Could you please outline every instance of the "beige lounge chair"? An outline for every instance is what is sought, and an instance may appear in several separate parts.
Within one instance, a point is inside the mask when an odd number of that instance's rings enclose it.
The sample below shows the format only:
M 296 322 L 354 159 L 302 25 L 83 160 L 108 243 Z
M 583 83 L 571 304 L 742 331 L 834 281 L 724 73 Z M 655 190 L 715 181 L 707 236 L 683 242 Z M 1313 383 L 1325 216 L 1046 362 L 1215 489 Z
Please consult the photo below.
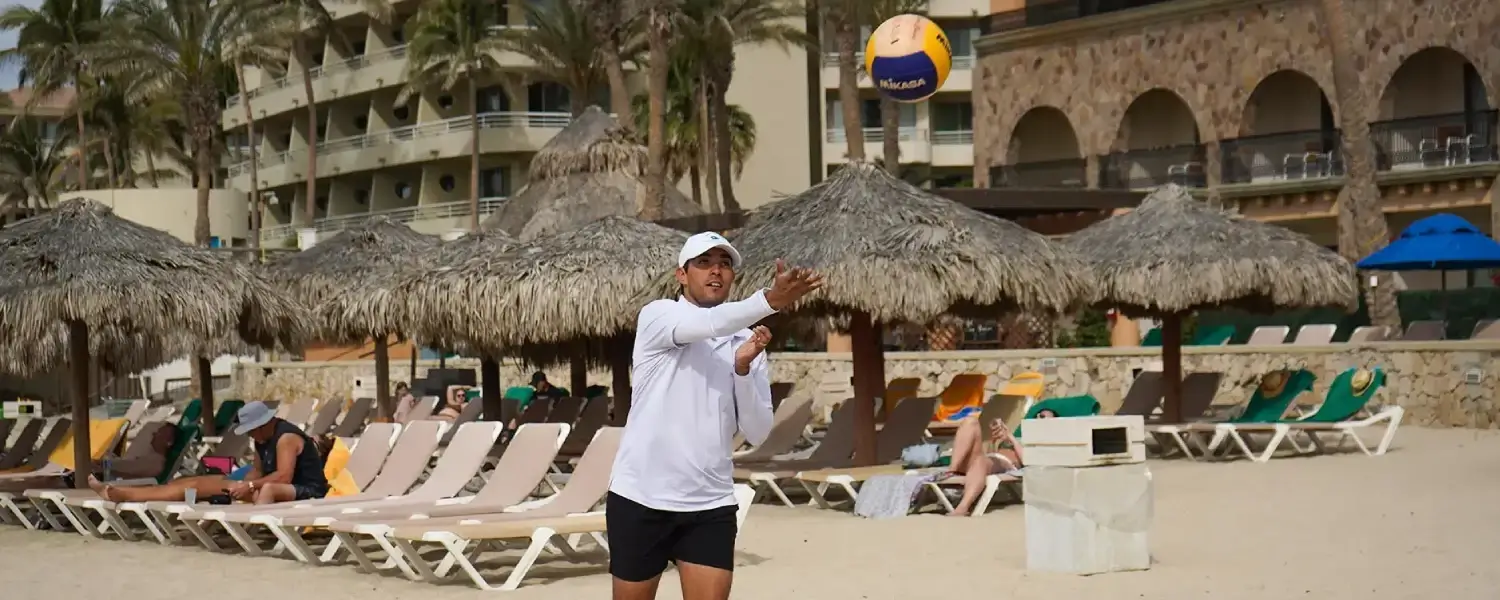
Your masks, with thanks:
M 1253 346 L 1278 345 L 1285 343 L 1287 337 L 1290 332 L 1290 328 L 1286 326 L 1268 326 L 1255 327 L 1245 345 Z
M 1446 339 L 1446 322 L 1438 320 L 1418 320 L 1410 323 L 1400 341 L 1440 341 Z
M 552 423 L 563 423 L 572 424 L 577 421 L 584 407 L 585 399 L 577 397 L 565 397 L 554 400 L 545 422 Z
M 567 437 L 556 454 L 557 462 L 575 460 L 585 452 L 596 434 L 600 429 L 608 424 L 609 416 L 609 398 L 597 398 L 587 403 L 574 425 L 569 430 Z
M 279 406 L 277 416 L 299 427 L 304 427 L 312 417 L 318 406 L 319 401 L 314 398 L 308 398 L 289 403 L 284 403 L 280 406 L 286 407 L 285 416 L 282 416 L 281 408 Z
M 477 421 L 483 413 L 483 401 L 471 401 L 466 403 L 464 407 L 452 422 L 448 431 L 440 441 L 440 447 L 446 447 L 451 441 L 463 424 Z
M 441 398 L 434 396 L 425 396 L 418 400 L 418 401 L 407 415 L 408 422 L 432 419 Z
M 321 436 L 331 431 L 335 424 L 342 409 L 342 403 L 335 400 L 330 400 L 321 404 L 314 414 L 311 420 L 304 429 L 304 433 L 309 436 L 316 437 Z
M 857 485 L 875 475 L 903 471 L 900 463 L 902 451 L 908 447 L 922 443 L 926 433 L 926 429 L 939 400 L 936 396 L 923 398 L 909 398 L 897 404 L 877 436 L 876 465 L 854 468 L 848 466 L 817 468 L 792 474 L 820 508 L 834 508 L 826 495 L 829 490 L 835 488 L 843 490 L 851 501 L 857 499 Z
M 282 510 L 332 507 L 388 498 L 405 494 L 426 470 L 428 463 L 449 423 L 439 421 L 414 421 L 406 425 L 377 477 L 359 494 L 298 502 L 278 507 Z M 202 530 L 199 522 L 217 523 L 224 527 L 249 556 L 258 556 L 266 553 L 245 529 L 244 522 L 249 517 L 265 511 L 267 507 L 245 504 L 225 506 L 198 503 L 190 506 L 182 502 L 166 508 L 164 512 L 176 514 L 179 520 L 201 541 L 208 537 Z
M 227 526 L 263 525 L 270 530 L 280 543 L 290 550 L 291 555 L 300 562 L 318 563 L 322 560 L 301 535 L 302 528 L 322 524 L 320 517 L 329 517 L 329 522 L 340 515 L 384 508 L 396 509 L 412 506 L 425 506 L 439 500 L 453 498 L 461 493 L 470 480 L 476 475 L 503 428 L 503 424 L 496 422 L 464 423 L 438 459 L 428 478 L 408 493 L 327 506 L 258 507 L 262 510 L 227 512 L 218 521 Z
M 1494 319 L 1482 319 L 1476 322 L 1476 323 L 1470 339 L 1477 340 L 1487 340 L 1500 339 L 1500 320 Z
M 1297 332 L 1292 344 L 1297 346 L 1324 345 L 1330 344 L 1337 330 L 1337 326 L 1330 324 L 1311 324 L 1303 325 Z
M 48 424 L 46 419 L 29 419 L 15 435 L 14 440 L 4 449 L 4 453 L 0 455 L 0 471 L 22 467 L 31 456 L 37 444 Z
M 811 422 L 813 416 L 811 398 L 804 396 L 788 399 L 775 411 L 771 429 L 763 443 L 752 449 L 734 455 L 735 461 L 747 464 L 773 460 L 778 456 L 793 452 L 798 444 L 803 440 L 806 429 Z
M 1011 487 L 1011 495 L 1019 499 L 1021 495 L 1015 484 L 1021 480 L 1011 474 L 991 473 L 986 476 L 984 488 L 971 511 L 970 516 L 981 515 L 989 508 L 997 492 L 1003 487 Z M 956 487 L 962 488 L 965 482 L 964 476 L 959 475 L 943 479 L 925 482 L 924 487 L 933 494 L 945 512 L 952 513 L 956 507 L 949 501 L 944 488 Z M 1131 387 L 1160 385 L 1160 372 L 1142 372 Z M 993 402 L 982 409 L 979 423 L 986 423 L 997 417 L 1003 407 L 994 406 Z M 988 443 L 992 441 L 991 433 L 988 427 L 981 427 L 981 441 Z M 1150 379 L 1143 382 L 1142 378 L 1152 374 L 1156 375 L 1154 385 Z M 1126 414 L 1123 407 L 1117 414 Z M 1007 420 L 1007 428 L 1013 427 Z M 1155 401 L 1160 402 L 1159 394 Z M 1021 418 L 1014 421 L 1019 424 Z
M 434 517 L 413 525 L 414 529 L 425 530 L 480 524 L 524 523 L 533 521 L 565 519 L 594 512 L 603 501 L 608 490 L 622 428 L 606 427 L 599 431 L 567 483 L 559 493 L 528 509 L 516 511 Z M 396 527 L 386 536 L 390 541 L 388 551 L 396 551 L 391 560 L 410 578 L 438 582 L 457 564 L 467 564 L 466 572 L 472 568 L 471 558 L 465 556 L 466 551 L 477 553 L 481 548 L 470 548 L 469 540 L 454 540 L 453 544 L 443 543 L 448 553 L 434 569 L 413 545 L 411 541 L 429 541 L 420 535 L 401 537 L 396 534 L 405 527 Z
M 734 480 L 748 483 L 758 494 L 768 492 L 774 495 L 786 506 L 796 506 L 782 491 L 780 482 L 805 469 L 809 470 L 830 466 L 843 466 L 848 464 L 854 452 L 854 426 L 856 403 L 851 399 L 844 402 L 834 410 L 830 423 L 822 439 L 805 458 L 773 461 L 753 461 L 735 460 Z
M 565 438 L 569 436 L 571 428 L 565 424 L 528 424 L 518 429 L 511 442 L 511 448 L 495 467 L 484 487 L 475 495 L 435 501 L 423 504 L 407 504 L 387 506 L 329 517 L 317 517 L 309 520 L 297 519 L 298 523 L 328 527 L 337 538 L 327 546 L 321 559 L 323 564 L 335 562 L 339 549 L 347 549 L 364 571 L 378 570 L 366 552 L 360 548 L 358 536 L 371 536 L 386 550 L 388 558 L 385 568 L 393 567 L 397 553 L 384 537 L 391 529 L 417 519 L 428 519 L 503 512 L 522 506 L 531 497 L 545 477 Z
M 1387 340 L 1389 336 L 1389 332 L 1386 327 L 1370 325 L 1356 328 L 1351 334 L 1348 340 L 1350 344 L 1379 342 Z
M 356 398 L 339 421 L 333 432 L 336 437 L 345 438 L 358 436 L 364 428 L 375 406 L 375 400 L 371 398 Z
M 172 524 L 173 513 L 167 513 L 168 508 L 185 513 L 189 506 L 179 502 L 129 502 L 117 503 L 104 500 L 90 490 L 69 490 L 58 498 L 51 498 L 60 510 L 71 513 L 71 519 L 83 523 L 92 523 L 95 515 L 101 524 L 95 529 L 81 531 L 86 535 L 98 537 L 111 532 L 128 541 L 134 541 L 137 536 L 124 515 L 134 515 L 148 533 L 162 545 L 173 545 L 181 541 Z M 394 424 L 375 424 L 368 429 L 365 436 L 355 441 L 345 468 L 354 479 L 356 485 L 362 489 L 375 477 L 401 430 L 401 426 Z M 231 450 L 233 445 L 244 444 L 241 448 L 248 448 L 248 437 L 230 435 L 214 451 Z M 211 549 L 218 549 L 217 544 L 203 543 Z M 195 524 L 188 529 L 194 531 Z

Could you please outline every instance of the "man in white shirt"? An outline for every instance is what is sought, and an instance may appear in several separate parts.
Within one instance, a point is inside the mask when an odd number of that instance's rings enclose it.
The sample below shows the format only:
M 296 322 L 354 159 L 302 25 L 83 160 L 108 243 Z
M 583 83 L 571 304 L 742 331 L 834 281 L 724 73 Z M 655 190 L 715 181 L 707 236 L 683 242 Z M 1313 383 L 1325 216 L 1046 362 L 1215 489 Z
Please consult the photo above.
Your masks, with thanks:
M 822 286 L 822 277 L 804 269 L 786 269 L 779 261 L 773 286 L 738 302 L 726 302 L 742 257 L 719 233 L 700 233 L 689 238 L 679 254 L 676 277 L 683 290 L 679 300 L 656 300 L 640 310 L 632 363 L 633 401 L 614 466 L 606 510 L 614 600 L 654 600 L 660 577 L 669 562 L 678 566 L 684 600 L 727 600 L 731 588 L 734 544 L 737 531 L 731 444 L 737 430 L 752 444 L 764 442 L 772 423 L 769 371 L 764 351 L 772 336 L 766 327 L 750 327 Z

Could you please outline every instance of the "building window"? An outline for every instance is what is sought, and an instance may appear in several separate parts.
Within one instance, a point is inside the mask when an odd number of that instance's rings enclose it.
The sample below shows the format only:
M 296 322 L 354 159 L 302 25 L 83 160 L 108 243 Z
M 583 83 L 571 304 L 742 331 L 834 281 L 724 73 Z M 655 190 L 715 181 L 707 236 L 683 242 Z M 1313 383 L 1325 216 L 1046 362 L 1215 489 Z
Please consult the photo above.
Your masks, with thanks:
M 411 199 L 412 188 L 408 183 L 402 182 L 397 182 L 395 185 L 395 192 L 399 199 Z
M 353 120 L 353 124 L 356 130 L 363 132 L 367 130 L 369 122 L 367 115 L 361 115 L 355 117 Z
M 354 193 L 354 199 L 357 204 L 364 205 L 368 203 L 370 193 L 368 189 L 357 189 Z
M 366 42 L 362 40 L 354 41 L 351 45 L 354 57 L 359 57 L 366 54 Z
M 326 213 L 328 208 L 329 202 L 329 198 L 325 195 L 319 195 L 315 201 L 317 210 Z
M 405 23 L 404 21 L 397 24 L 391 29 L 391 37 L 395 44 L 401 44 L 405 43 L 404 27 Z
M 410 113 L 409 107 L 405 105 L 394 107 L 392 113 L 394 118 L 399 121 L 404 121 L 408 120 Z
M 532 112 L 569 112 L 569 90 L 561 84 L 554 82 L 539 82 L 528 85 L 528 110 Z
M 861 109 L 861 127 L 866 129 L 881 128 L 881 123 L 879 99 L 862 99 L 860 103 Z M 835 95 L 831 95 L 826 104 L 826 120 L 828 129 L 843 129 L 843 114 L 840 101 Z M 899 127 L 916 127 L 916 105 L 911 103 L 898 103 Z
M 953 55 L 957 57 L 970 57 L 975 55 L 974 42 L 978 35 L 978 30 L 961 23 L 957 23 L 943 29 L 948 36 Z
M 439 184 L 442 190 L 446 192 L 451 192 L 456 186 L 456 179 L 451 174 L 443 174 L 439 180 Z
M 509 97 L 502 86 L 491 86 L 478 90 L 477 94 L 481 112 L 506 112 L 510 111 L 510 102 Z
M 510 196 L 510 188 L 508 174 L 508 168 L 504 166 L 481 170 L 480 188 L 481 196 L 487 198 L 501 198 Z
M 934 102 L 930 104 L 932 113 L 933 131 L 972 131 L 973 109 L 971 102 Z
M 437 103 L 440 108 L 446 110 L 452 108 L 454 104 L 454 97 L 448 94 L 444 94 L 439 97 Z

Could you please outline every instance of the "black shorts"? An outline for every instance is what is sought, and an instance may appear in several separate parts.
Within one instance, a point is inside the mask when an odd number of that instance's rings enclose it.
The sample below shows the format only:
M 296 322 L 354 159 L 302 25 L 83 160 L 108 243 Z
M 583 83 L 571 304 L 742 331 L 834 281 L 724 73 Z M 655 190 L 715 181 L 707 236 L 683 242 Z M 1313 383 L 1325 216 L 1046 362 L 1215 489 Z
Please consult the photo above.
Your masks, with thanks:
M 293 484 L 293 488 L 295 492 L 295 501 L 301 501 L 319 499 L 323 498 L 327 492 L 327 488 Z
M 662 574 L 668 563 L 686 563 L 733 571 L 734 547 L 737 534 L 737 506 L 733 505 L 696 512 L 672 512 L 649 508 L 610 491 L 606 500 L 606 521 L 610 552 L 609 570 L 612 576 L 630 582 L 647 581 Z

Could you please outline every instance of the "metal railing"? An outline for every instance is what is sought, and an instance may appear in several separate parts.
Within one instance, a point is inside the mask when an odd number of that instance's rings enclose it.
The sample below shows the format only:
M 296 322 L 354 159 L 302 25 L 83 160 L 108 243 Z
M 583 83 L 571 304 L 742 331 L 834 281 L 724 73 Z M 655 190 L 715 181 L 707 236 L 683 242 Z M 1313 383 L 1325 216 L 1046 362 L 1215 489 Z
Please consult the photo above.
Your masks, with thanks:
M 1172 0 L 1056 0 L 1047 2 L 1028 2 L 1024 8 L 992 14 L 980 20 L 980 34 L 984 35 L 1058 23 L 1091 16 L 1142 7 L 1165 2 Z
M 470 201 L 466 200 L 415 206 L 330 217 L 314 221 L 313 228 L 320 233 L 337 232 L 362 223 L 374 216 L 383 216 L 399 223 L 409 223 L 424 220 L 463 217 L 469 216 Z M 294 237 L 299 229 L 305 228 L 299 225 L 287 224 L 261 228 L 261 243 L 273 242 Z M 504 197 L 490 197 L 480 199 L 479 210 L 481 218 L 493 213 L 508 199 Z
M 975 62 L 975 56 L 971 55 L 954 55 L 952 58 L 952 69 L 972 69 Z M 823 59 L 823 67 L 838 67 L 838 56 L 837 52 L 825 52 Z M 863 52 L 855 52 L 855 62 L 858 70 L 863 71 L 863 67 L 865 58 Z
M 1199 144 L 1184 144 L 1154 149 L 1124 151 L 1101 156 L 1099 184 L 1101 188 L 1118 189 L 1139 189 L 1174 183 L 1188 187 L 1206 187 L 1204 147 Z
M 1028 162 L 991 168 L 991 187 L 1054 188 L 1087 188 L 1087 160 L 1082 158 Z
M 354 136 L 323 141 L 318 144 L 318 154 L 323 155 L 389 144 L 396 144 L 458 132 L 470 132 L 470 117 L 466 115 L 438 121 L 424 123 Z M 566 127 L 573 117 L 568 113 L 538 112 L 490 112 L 478 114 L 478 125 L 481 130 L 523 127 L 529 128 L 560 129 Z M 287 163 L 294 157 L 305 156 L 306 149 L 261 154 L 259 166 L 268 167 Z M 250 164 L 246 161 L 228 167 L 229 177 L 236 177 L 248 172 Z
M 339 73 L 353 71 L 369 65 L 402 59 L 406 56 L 407 45 L 397 45 L 378 52 L 360 55 L 343 61 L 311 67 L 307 74 L 315 80 L 325 74 Z M 285 76 L 265 82 L 261 85 L 242 94 L 252 100 L 262 95 L 288 87 L 294 84 L 300 84 L 302 80 L 302 71 L 289 71 Z M 239 105 L 242 95 L 233 95 L 226 100 L 226 108 Z
M 1330 177 L 1342 174 L 1343 164 L 1340 155 L 1340 132 L 1336 130 L 1305 130 L 1249 136 L 1221 141 L 1222 183 L 1230 184 Z
M 933 131 L 931 134 L 931 140 L 934 145 L 969 145 L 973 143 L 974 137 L 973 131 L 969 130 L 953 130 L 949 131 Z
M 1378 168 L 1383 171 L 1418 169 L 1497 161 L 1496 148 L 1497 110 L 1487 110 L 1378 121 L 1370 124 L 1371 139 L 1376 148 Z
M 914 126 L 903 126 L 898 129 L 898 141 L 905 142 L 927 139 L 927 130 L 921 129 Z M 840 127 L 826 130 L 825 140 L 829 143 L 842 143 L 846 141 L 846 134 L 844 128 Z M 864 128 L 863 133 L 866 143 L 880 143 L 883 137 L 883 129 L 879 127 Z

